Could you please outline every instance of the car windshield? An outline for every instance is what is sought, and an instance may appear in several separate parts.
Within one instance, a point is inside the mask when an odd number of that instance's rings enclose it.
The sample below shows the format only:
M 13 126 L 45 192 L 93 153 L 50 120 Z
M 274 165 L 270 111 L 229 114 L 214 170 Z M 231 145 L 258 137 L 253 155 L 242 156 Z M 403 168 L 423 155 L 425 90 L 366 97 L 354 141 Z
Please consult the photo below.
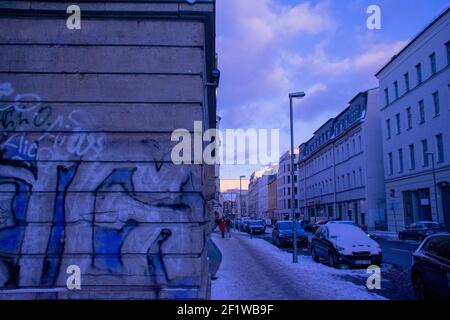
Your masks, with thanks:
M 261 226 L 264 224 L 260 221 L 249 221 L 249 224 L 252 226 Z
M 439 229 L 443 227 L 437 223 L 423 223 L 423 227 L 424 226 L 428 228 L 435 229 Z
M 293 225 L 291 221 L 285 221 L 287 222 L 283 222 L 279 223 L 279 229 L 282 230 L 292 230 L 292 227 Z M 300 224 L 301 223 L 296 222 L 296 226 L 297 230 L 303 229 Z

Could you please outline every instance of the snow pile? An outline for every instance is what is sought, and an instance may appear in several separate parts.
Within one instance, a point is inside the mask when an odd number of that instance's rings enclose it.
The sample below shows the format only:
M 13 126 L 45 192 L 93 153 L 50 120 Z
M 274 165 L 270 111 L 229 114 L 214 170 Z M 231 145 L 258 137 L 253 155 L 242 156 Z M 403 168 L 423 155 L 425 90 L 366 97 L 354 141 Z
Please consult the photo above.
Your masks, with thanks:
M 223 260 L 217 275 L 217 279 L 212 282 L 212 299 L 217 300 L 328 300 L 375 300 L 386 299 L 370 291 L 364 286 L 355 284 L 342 279 L 342 275 L 359 276 L 369 276 L 365 270 L 343 270 L 331 268 L 325 265 L 312 261 L 311 257 L 299 256 L 298 264 L 292 264 L 292 255 L 261 239 L 244 237 L 235 233 L 232 238 L 222 239 L 213 233 L 213 240 L 223 253 Z

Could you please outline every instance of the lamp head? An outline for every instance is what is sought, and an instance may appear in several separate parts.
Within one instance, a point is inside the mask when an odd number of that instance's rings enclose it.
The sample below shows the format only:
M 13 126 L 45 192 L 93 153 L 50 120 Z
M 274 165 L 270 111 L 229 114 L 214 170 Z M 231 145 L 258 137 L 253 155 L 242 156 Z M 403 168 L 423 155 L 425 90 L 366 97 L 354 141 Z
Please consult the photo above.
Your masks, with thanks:
M 289 98 L 293 99 L 296 98 L 303 98 L 307 95 L 303 92 L 294 92 L 296 93 L 291 93 L 289 94 Z

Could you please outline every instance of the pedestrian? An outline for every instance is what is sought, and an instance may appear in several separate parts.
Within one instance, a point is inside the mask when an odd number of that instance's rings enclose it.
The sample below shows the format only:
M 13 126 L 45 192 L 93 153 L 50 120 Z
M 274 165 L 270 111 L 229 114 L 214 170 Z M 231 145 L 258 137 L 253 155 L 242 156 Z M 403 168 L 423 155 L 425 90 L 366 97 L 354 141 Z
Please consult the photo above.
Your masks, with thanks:
M 226 230 L 230 238 L 231 238 L 231 225 L 232 223 L 230 218 L 228 216 L 225 221 Z
M 220 219 L 219 224 L 219 228 L 221 232 L 222 238 L 225 238 L 225 227 L 226 229 L 225 221 L 222 219 Z

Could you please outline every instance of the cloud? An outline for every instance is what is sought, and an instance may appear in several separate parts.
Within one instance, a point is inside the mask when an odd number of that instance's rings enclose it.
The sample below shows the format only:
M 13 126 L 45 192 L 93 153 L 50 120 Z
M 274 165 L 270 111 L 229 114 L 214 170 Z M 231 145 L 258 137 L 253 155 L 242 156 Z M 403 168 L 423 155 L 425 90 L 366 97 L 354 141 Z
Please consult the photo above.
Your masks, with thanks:
M 391 42 L 375 37 L 368 39 L 366 30 L 352 36 L 353 41 L 347 41 L 349 26 L 342 27 L 343 20 L 338 24 L 331 2 L 321 1 L 316 4 L 306 1 L 296 5 L 287 5 L 275 0 L 217 0 L 218 26 L 217 48 L 219 55 L 219 67 L 222 71 L 222 78 L 219 90 L 219 112 L 222 117 L 221 128 L 255 128 L 280 129 L 280 141 L 281 153 L 289 147 L 289 107 L 288 92 L 305 91 L 307 95 L 303 100 L 296 101 L 294 114 L 296 133 L 295 140 L 296 144 L 306 141 L 321 124 L 337 114 L 357 92 L 369 89 L 377 85 L 377 81 L 374 75 L 376 71 L 404 46 L 405 42 L 397 41 Z M 361 29 L 351 24 L 350 28 Z

